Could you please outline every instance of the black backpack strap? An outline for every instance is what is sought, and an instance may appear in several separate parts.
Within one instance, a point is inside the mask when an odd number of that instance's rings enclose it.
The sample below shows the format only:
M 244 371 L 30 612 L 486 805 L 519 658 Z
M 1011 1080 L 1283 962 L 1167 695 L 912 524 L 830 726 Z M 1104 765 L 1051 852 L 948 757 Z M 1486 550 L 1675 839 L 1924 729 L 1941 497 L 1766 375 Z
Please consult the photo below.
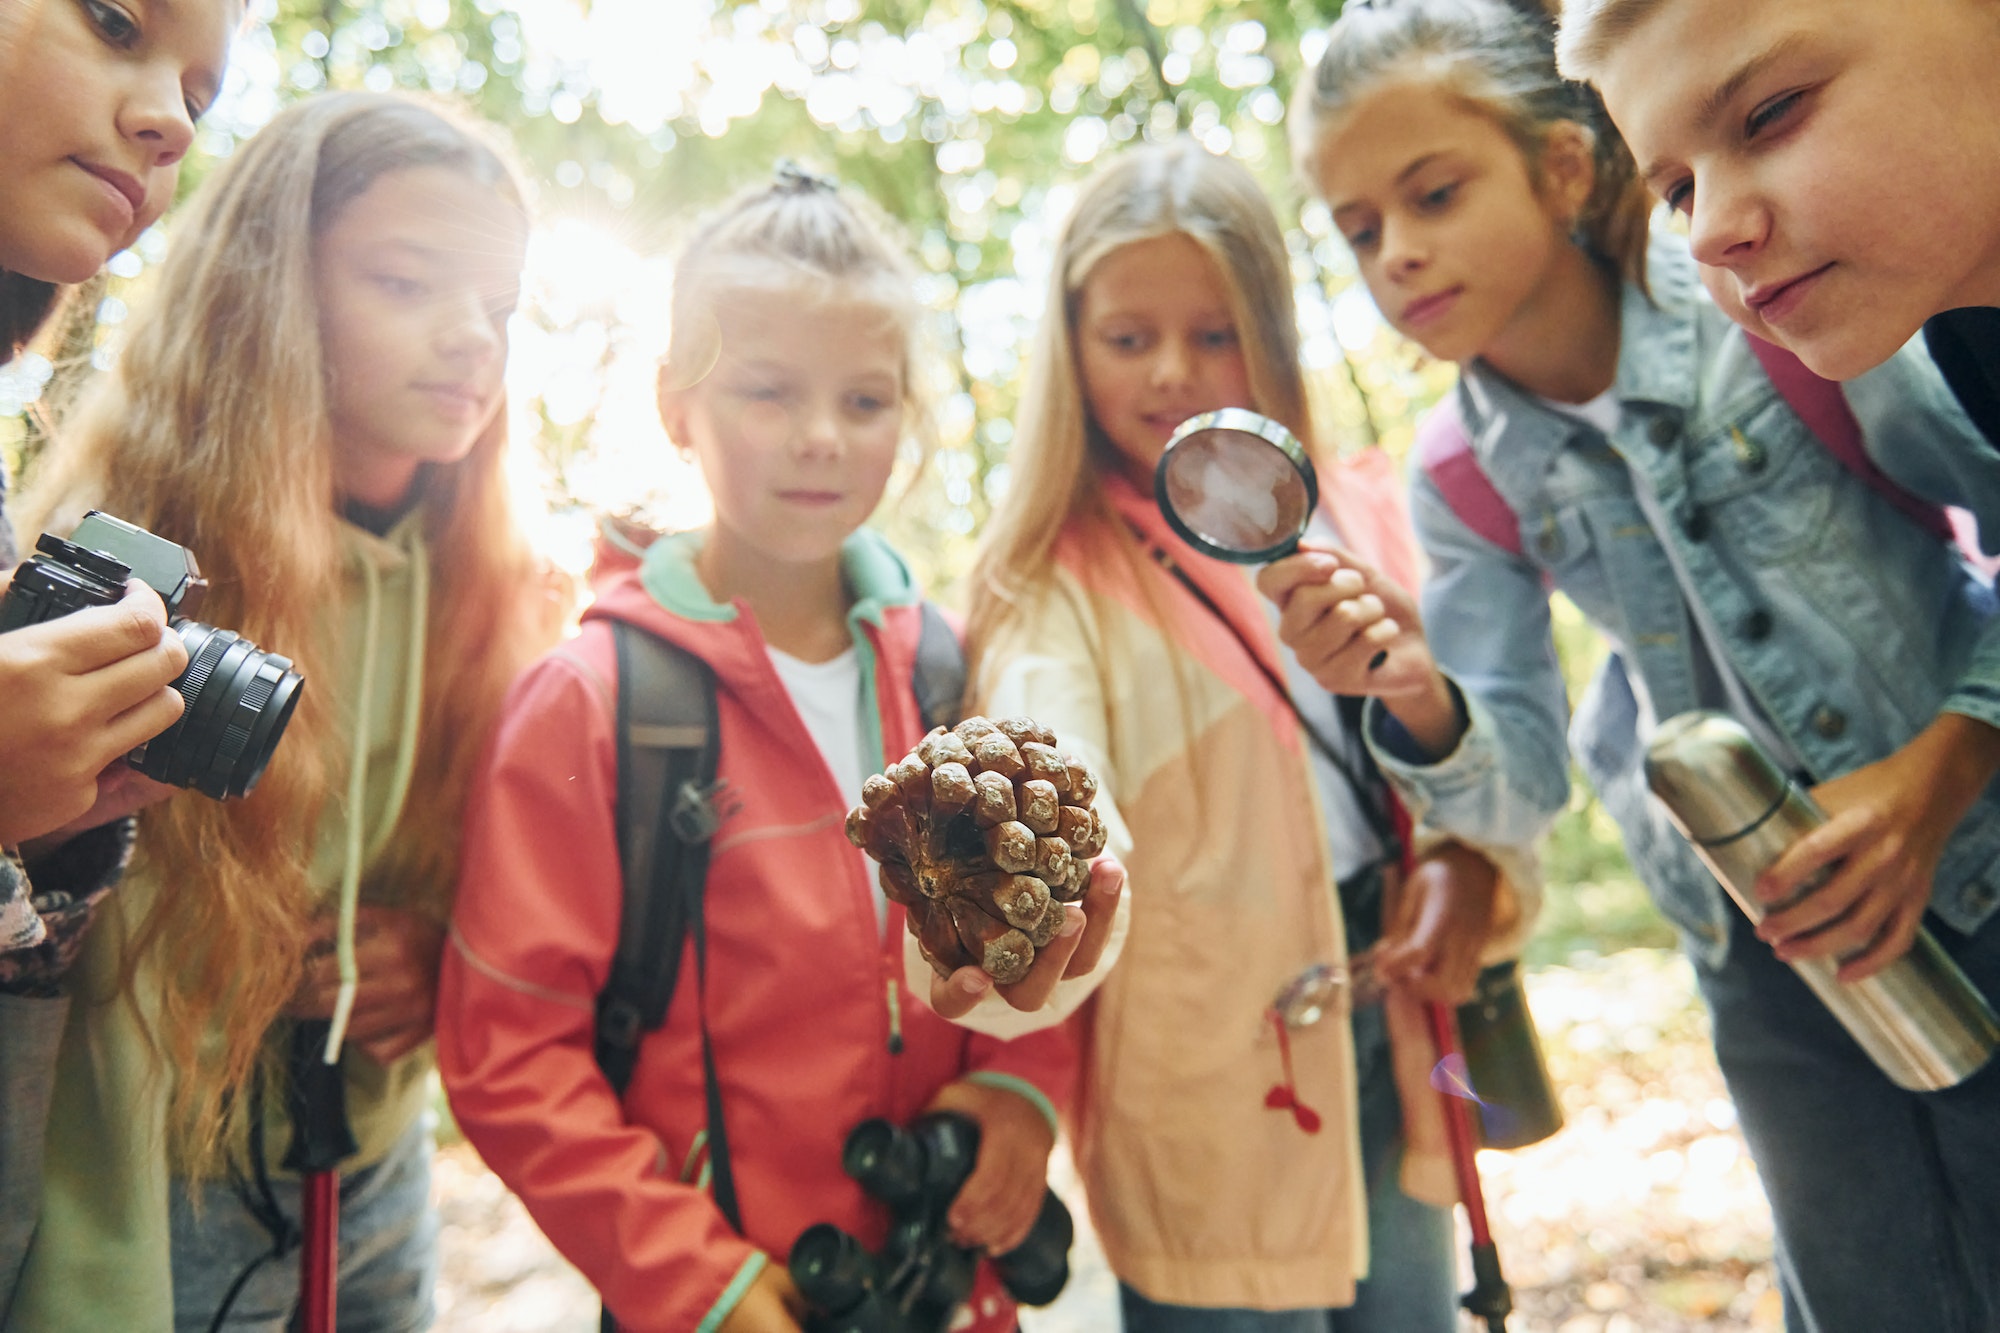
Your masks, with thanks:
M 623 887 L 620 934 L 610 976 L 598 1004 L 596 1057 L 609 1082 L 621 1095 L 631 1080 L 640 1040 L 663 1023 L 678 980 L 684 940 L 693 934 L 698 974 L 697 1010 L 701 1017 L 709 1159 L 713 1197 L 734 1228 L 741 1231 L 712 1048 L 705 1017 L 706 938 L 702 906 L 711 840 L 718 818 L 714 803 L 719 747 L 715 675 L 701 659 L 623 622 L 612 623 L 617 661 L 618 829 Z
M 920 603 L 921 629 L 913 674 L 913 686 L 926 731 L 939 726 L 950 727 L 960 719 L 967 686 L 967 665 L 958 637 L 937 606 L 927 600 Z

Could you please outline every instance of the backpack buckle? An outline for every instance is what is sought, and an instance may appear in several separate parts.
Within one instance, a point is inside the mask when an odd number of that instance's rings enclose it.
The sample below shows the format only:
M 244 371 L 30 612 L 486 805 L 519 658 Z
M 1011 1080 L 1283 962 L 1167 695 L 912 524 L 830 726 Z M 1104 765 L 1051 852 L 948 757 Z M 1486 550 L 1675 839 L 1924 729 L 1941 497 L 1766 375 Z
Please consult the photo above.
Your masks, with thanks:
M 720 781 L 704 785 L 691 780 L 682 784 L 668 813 L 669 826 L 684 843 L 695 844 L 709 841 L 717 831 L 722 817 L 714 799 L 726 784 Z

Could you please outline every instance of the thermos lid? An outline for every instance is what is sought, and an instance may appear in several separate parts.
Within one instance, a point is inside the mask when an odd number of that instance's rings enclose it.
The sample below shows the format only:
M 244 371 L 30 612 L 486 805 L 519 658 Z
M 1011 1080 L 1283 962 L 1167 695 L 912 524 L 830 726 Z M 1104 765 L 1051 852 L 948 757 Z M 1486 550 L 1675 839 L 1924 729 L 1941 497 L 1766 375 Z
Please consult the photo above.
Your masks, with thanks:
M 1667 805 L 1687 837 L 1705 845 L 1725 842 L 1761 825 L 1783 802 L 1790 788 L 1789 780 L 1737 720 L 1720 712 L 1700 711 L 1681 714 L 1663 724 L 1649 745 L 1644 767 L 1650 789 Z

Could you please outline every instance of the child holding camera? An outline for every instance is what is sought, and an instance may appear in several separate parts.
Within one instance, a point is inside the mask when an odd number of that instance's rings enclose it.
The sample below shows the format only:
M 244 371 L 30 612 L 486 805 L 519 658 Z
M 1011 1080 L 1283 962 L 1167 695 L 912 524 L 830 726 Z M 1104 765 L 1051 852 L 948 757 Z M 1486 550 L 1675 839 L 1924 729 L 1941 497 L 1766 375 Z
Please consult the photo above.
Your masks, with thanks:
M 0 1320 L 4 1320 L 38 1216 L 44 1127 L 57 1052 L 70 1001 L 61 984 L 98 904 L 124 867 L 138 794 L 116 761 L 178 718 L 182 699 L 170 686 L 187 663 L 179 637 L 166 632 L 160 598 L 135 579 L 121 602 L 0 635 L 0 917 Z M 85 281 L 157 219 L 170 202 L 195 123 L 217 93 L 240 0 L 205 0 L 180 6 L 142 5 L 139 13 L 69 3 L 0 6 L 0 270 L 0 366 L 47 320 L 62 284 Z M 17 556 L 0 472 L 0 594 Z
M 1791 349 L 1820 374 L 1846 380 L 1886 360 L 1922 327 L 1936 362 L 1988 439 L 2000 447 L 2000 78 L 2000 5 L 1990 0 L 1909 0 L 1892 6 L 1847 0 L 1571 0 L 1563 6 L 1562 58 L 1566 72 L 1597 84 L 1655 193 L 1688 218 L 1692 250 L 1718 303 L 1751 332 Z
M 879 894 L 872 869 L 843 833 L 864 778 L 924 735 L 912 678 L 924 613 L 904 562 L 868 528 L 904 439 L 924 429 L 912 267 L 865 205 L 824 180 L 790 167 L 726 205 L 696 234 L 675 269 L 672 343 L 660 373 L 660 408 L 669 436 L 698 460 L 715 505 L 712 526 L 654 541 L 638 567 L 606 581 L 577 638 L 532 668 L 515 687 L 473 796 L 454 927 L 440 991 L 440 1066 L 461 1128 L 562 1252 L 594 1282 L 619 1327 L 641 1333 L 796 1333 L 808 1312 L 785 1267 L 795 1241 L 814 1223 L 830 1223 L 879 1251 L 889 1215 L 841 1165 L 848 1133 L 873 1116 L 901 1125 L 927 1109 L 965 1112 L 981 1129 L 977 1163 L 948 1213 L 955 1240 L 999 1256 L 1015 1248 L 1034 1224 L 1075 1053 L 1060 1027 L 1005 1042 L 950 1024 L 906 995 L 904 910 Z M 705 886 L 705 955 L 691 941 L 663 1025 L 643 1035 L 622 1097 L 595 1060 L 596 1014 L 620 934 L 618 661 L 613 620 L 665 639 L 713 671 L 719 764 Z M 968 1329 L 1012 1330 L 1015 1312 L 988 1275 L 970 1304 Z M 1075 910 L 1047 957 L 1081 971 L 1084 916 Z M 719 1113 L 733 1200 L 708 1154 L 712 1094 Z M 990 990 L 984 976 L 963 968 L 942 998 Z
M 1846 386 L 1820 384 L 1821 402 L 1848 414 L 1866 458 L 1844 463 L 1772 376 L 1784 353 L 1759 354 L 1705 295 L 1682 242 L 1646 235 L 1644 187 L 1589 90 L 1559 79 L 1548 32 L 1499 0 L 1410 0 L 1349 10 L 1337 23 L 1294 117 L 1298 151 L 1387 321 L 1434 355 L 1461 363 L 1458 391 L 1421 430 L 1412 509 L 1433 569 L 1419 611 L 1396 585 L 1341 551 L 1308 551 L 1268 568 L 1262 586 L 1286 607 L 1282 632 L 1328 689 L 1367 693 L 1370 748 L 1433 825 L 1487 842 L 1529 844 L 1566 806 L 1572 753 L 1622 831 L 1634 866 L 1683 937 L 1712 1016 L 1715 1048 L 1772 1205 L 1789 1327 L 1826 1333 L 1992 1329 L 2000 1310 L 1990 1253 L 2000 1240 L 2000 1171 L 1989 1140 L 2000 1111 L 2000 1060 L 1949 1091 L 1921 1095 L 1891 1084 L 1786 961 L 1838 957 L 1842 981 L 1869 976 L 1906 951 L 1922 919 L 1980 989 L 2000 996 L 2000 799 L 1988 786 L 2000 756 L 2000 624 L 1994 596 L 1910 495 L 2000 521 L 2000 456 L 1984 448 L 1916 348 Z M 1756 887 L 1771 910 L 1755 928 L 1670 825 L 1644 779 L 1645 749 L 1662 721 L 1700 708 L 1728 712 L 1812 793 L 1831 819 L 1788 851 Z M 1550 590 L 1569 595 L 1613 648 L 1572 719 L 1550 632 Z
M 436 1231 L 428 1212 L 427 1043 L 467 779 L 512 673 L 555 637 L 561 608 L 512 518 L 504 481 L 502 373 L 528 224 L 517 180 L 482 134 L 409 98 L 339 93 L 289 107 L 217 170 L 179 226 L 152 305 L 133 322 L 117 368 L 81 410 L 31 498 L 37 522 L 66 531 L 85 508 L 102 507 L 193 549 L 212 584 L 202 616 L 293 657 L 308 680 L 286 735 L 253 799 L 225 804 L 183 792 L 142 817 L 140 873 L 109 905 L 82 958 L 51 1125 L 41 1227 L 12 1314 L 24 1329 L 208 1327 L 283 1328 L 296 1300 L 297 1183 L 282 1168 L 291 1139 L 283 1064 L 307 1022 L 331 1020 L 307 1056 L 337 1051 L 355 1153 L 342 1164 L 342 1320 L 399 1331 L 428 1323 Z M 108 1003 L 129 973 L 129 1000 Z

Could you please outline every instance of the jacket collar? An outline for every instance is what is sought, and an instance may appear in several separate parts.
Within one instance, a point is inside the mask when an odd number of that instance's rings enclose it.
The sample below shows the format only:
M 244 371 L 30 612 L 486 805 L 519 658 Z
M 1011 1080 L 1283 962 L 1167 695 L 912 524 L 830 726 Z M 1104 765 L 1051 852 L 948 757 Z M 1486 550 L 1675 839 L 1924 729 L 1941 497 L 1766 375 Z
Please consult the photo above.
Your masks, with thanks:
M 1287 700 L 1273 684 L 1285 677 L 1273 628 L 1260 597 L 1243 569 L 1202 554 L 1172 531 L 1153 498 L 1122 474 L 1106 470 L 1098 480 L 1117 520 L 1160 568 L 1140 573 L 1158 580 L 1159 600 L 1153 603 L 1136 587 L 1128 587 L 1108 561 L 1092 560 L 1081 546 L 1068 547 L 1066 565 L 1089 587 L 1112 595 L 1150 620 L 1154 609 L 1174 617 L 1175 624 L 1160 627 L 1175 643 L 1245 697 L 1262 713 L 1287 749 L 1299 746 L 1298 724 Z
M 1620 351 L 1613 391 L 1622 407 L 1638 406 L 1652 413 L 1664 409 L 1685 418 L 1693 413 L 1698 393 L 1697 321 L 1703 295 L 1693 261 L 1678 237 L 1656 235 L 1648 249 L 1648 294 L 1629 282 L 1622 289 L 1620 317 Z M 1537 490 L 1559 451 L 1590 429 L 1576 418 L 1549 408 L 1479 360 L 1465 366 L 1458 388 L 1458 406 L 1479 464 L 1505 496 L 1516 496 Z
M 717 603 L 697 574 L 694 563 L 705 539 L 705 529 L 665 535 L 648 547 L 640 568 L 641 581 L 654 599 L 672 613 L 693 621 L 725 623 L 738 619 L 740 603 Z M 914 605 L 921 595 L 908 566 L 884 538 L 867 527 L 857 529 L 841 546 L 842 573 L 854 601 L 848 617 L 851 627 L 864 623 L 879 628 L 886 607 Z

